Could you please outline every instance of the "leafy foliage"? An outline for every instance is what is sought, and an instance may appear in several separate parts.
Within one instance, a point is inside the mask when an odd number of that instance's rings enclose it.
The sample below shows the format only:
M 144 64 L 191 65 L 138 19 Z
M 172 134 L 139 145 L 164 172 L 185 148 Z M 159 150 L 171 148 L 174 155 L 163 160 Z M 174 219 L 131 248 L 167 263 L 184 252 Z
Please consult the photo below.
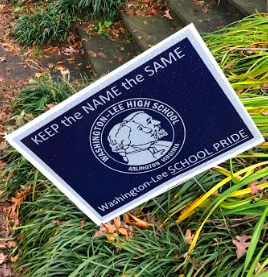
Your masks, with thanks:
M 58 0 L 56 3 L 56 10 L 60 12 L 65 12 L 71 15 L 76 15 L 74 14 L 80 13 L 84 14 L 85 17 L 90 17 L 103 16 L 104 18 L 113 19 L 117 14 L 119 10 L 123 3 L 123 1 L 121 0 L 113 0 L 109 1 L 103 0 Z
M 46 11 L 31 15 L 25 14 L 20 17 L 16 22 L 14 32 L 14 36 L 17 41 L 25 46 L 30 46 L 34 44 L 39 45 L 57 40 L 62 40 L 66 39 L 70 25 L 71 21 L 71 17 L 67 14 L 66 15 L 59 13 L 59 14 L 54 11 Z
M 109 1 L 103 0 L 55 0 L 57 2 L 49 3 L 45 11 L 37 11 L 33 15 L 25 14 L 21 15 L 15 25 L 14 34 L 16 41 L 25 46 L 40 45 L 57 40 L 62 40 L 66 39 L 72 21 L 76 21 L 80 17 L 84 19 L 86 18 L 98 16 L 112 20 L 117 14 L 123 3 L 122 0 L 113 0 Z

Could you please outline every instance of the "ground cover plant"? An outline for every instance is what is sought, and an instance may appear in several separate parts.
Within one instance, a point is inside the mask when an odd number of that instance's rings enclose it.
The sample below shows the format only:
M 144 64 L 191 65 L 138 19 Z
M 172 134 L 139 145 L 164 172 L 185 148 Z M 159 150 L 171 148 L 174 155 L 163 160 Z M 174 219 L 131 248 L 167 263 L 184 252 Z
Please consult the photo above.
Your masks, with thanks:
M 123 10 L 131 16 L 138 15 L 148 16 L 149 15 L 157 15 L 159 14 L 170 19 L 169 11 L 162 0 L 144 0 L 136 1 L 132 0 L 128 1 L 118 0 L 57 0 L 53 1 L 49 0 L 45 2 L 39 1 L 35 1 L 33 6 L 31 1 L 27 2 L 23 1 L 16 8 L 20 15 L 17 21 L 16 21 L 13 33 L 15 40 L 23 46 L 44 45 L 56 41 L 60 42 L 65 41 L 71 29 L 80 22 L 98 17 L 99 31 L 103 34 L 110 35 L 105 29 L 110 27 L 110 31 L 116 22 L 116 19 L 118 19 L 120 10 Z M 104 28 L 104 32 L 100 31 Z
M 28 9 L 24 9 L 25 13 L 21 14 L 15 24 L 14 33 L 15 40 L 19 43 L 25 46 L 40 45 L 57 41 L 62 41 L 66 40 L 70 27 L 77 21 L 96 17 L 97 15 L 105 19 L 113 20 L 117 16 L 119 11 L 123 4 L 123 0 L 108 0 L 110 1 L 102 0 L 57 0 L 55 1 L 48 1 L 44 4 L 43 2 L 37 2 L 34 9 L 30 7 Z
M 2 174 L 1 190 L 6 197 L 12 200 L 9 212 L 16 211 L 21 219 L 10 217 L 10 227 L 19 244 L 7 258 L 18 255 L 15 270 L 21 276 L 82 276 L 154 277 L 167 276 L 193 277 L 197 276 L 268 277 L 268 241 L 267 237 L 268 189 L 268 156 L 267 142 L 195 177 L 203 189 L 192 179 L 156 198 L 162 209 L 152 200 L 107 224 L 97 227 L 88 219 L 57 189 L 19 154 L 6 143 L 2 151 L 2 159 L 6 164 Z M 243 19 L 237 23 L 204 37 L 205 41 L 236 91 L 241 100 L 266 140 L 268 136 L 268 63 L 267 38 L 268 28 L 266 14 L 260 14 Z M 15 102 L 12 111 L 10 131 L 27 122 L 81 89 L 64 78 L 61 83 L 41 78 L 22 91 Z

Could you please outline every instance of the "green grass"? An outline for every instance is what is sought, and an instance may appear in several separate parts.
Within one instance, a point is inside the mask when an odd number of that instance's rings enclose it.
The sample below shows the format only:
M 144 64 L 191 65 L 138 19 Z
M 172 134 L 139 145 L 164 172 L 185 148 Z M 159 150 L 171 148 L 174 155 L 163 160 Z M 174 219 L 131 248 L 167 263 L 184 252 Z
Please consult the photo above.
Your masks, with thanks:
M 257 180 L 263 188 L 268 187 L 267 145 L 258 146 L 220 165 L 224 170 L 213 168 L 196 177 L 208 193 L 204 193 L 195 182 L 191 180 L 157 197 L 157 202 L 166 210 L 166 215 L 152 200 L 138 207 L 143 213 L 139 217 L 148 217 L 156 222 L 162 222 L 149 229 L 134 228 L 133 237 L 127 241 L 121 234 L 114 242 L 108 241 L 105 235 L 93 239 L 93 235 L 98 228 L 41 174 L 13 149 L 5 143 L 2 158 L 8 164 L 2 173 L 3 181 L 0 187 L 5 191 L 4 195 L 9 198 L 21 190 L 21 185 L 31 185 L 31 191 L 21 206 L 17 208 L 21 223 L 14 233 L 19 242 L 13 254 L 18 254 L 19 258 L 16 264 L 16 270 L 22 276 L 51 276 L 138 277 L 165 277 L 169 276 L 192 277 L 200 276 L 239 277 L 257 277 L 261 270 L 255 272 L 255 268 L 258 263 L 263 267 L 267 266 L 268 243 L 266 217 L 267 213 L 268 199 L 266 190 L 256 196 L 252 196 L 246 186 L 250 183 Z M 245 19 L 218 32 L 207 35 L 204 39 L 235 89 L 243 89 L 239 97 L 266 139 L 268 135 L 268 99 L 267 90 L 263 84 L 268 83 L 268 75 L 267 51 L 258 51 L 254 53 L 243 51 L 229 51 L 241 47 L 262 47 L 267 44 L 267 18 L 263 14 Z M 12 109 L 11 121 L 15 125 L 9 128 L 14 129 L 47 110 L 47 105 L 59 103 L 83 87 L 85 83 L 78 87 L 65 81 L 59 84 L 48 80 L 40 80 L 22 91 L 16 100 Z M 231 243 L 235 237 L 242 234 L 252 236 L 252 242 L 246 254 L 237 261 L 235 244 Z M 191 245 L 187 244 L 183 237 L 188 228 L 195 236 Z M 217 187 L 219 195 L 211 195 Z

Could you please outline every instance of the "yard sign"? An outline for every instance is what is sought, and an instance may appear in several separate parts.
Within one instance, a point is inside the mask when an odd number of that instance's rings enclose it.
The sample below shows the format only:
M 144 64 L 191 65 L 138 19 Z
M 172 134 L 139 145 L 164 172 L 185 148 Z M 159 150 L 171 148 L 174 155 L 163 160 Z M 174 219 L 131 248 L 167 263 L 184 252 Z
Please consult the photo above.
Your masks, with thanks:
M 88 216 L 97 224 L 108 221 L 117 216 L 166 191 L 172 187 L 262 142 L 263 138 L 193 25 L 189 25 L 163 41 L 40 116 L 6 137 L 9 142 L 53 183 Z

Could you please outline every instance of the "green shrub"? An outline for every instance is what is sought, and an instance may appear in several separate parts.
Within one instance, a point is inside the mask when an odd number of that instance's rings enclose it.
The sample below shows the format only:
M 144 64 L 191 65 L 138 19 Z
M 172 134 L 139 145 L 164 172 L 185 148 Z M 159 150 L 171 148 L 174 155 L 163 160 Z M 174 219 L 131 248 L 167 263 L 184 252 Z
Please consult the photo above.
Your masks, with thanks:
M 16 41 L 20 43 L 24 46 L 39 45 L 57 40 L 62 40 L 66 39 L 70 25 L 71 21 L 71 17 L 69 15 L 56 13 L 55 11 L 45 11 L 37 14 L 31 15 L 23 14 L 17 21 L 15 25 L 14 34 Z
M 79 10 L 83 10 L 87 8 L 91 8 L 92 12 L 91 16 L 95 17 L 101 14 L 104 18 L 109 19 L 113 19 L 118 13 L 124 2 L 123 0 L 108 0 L 110 1 L 104 0 L 79 0 L 78 3 L 78 8 Z
M 67 13 L 73 16 L 73 15 L 78 14 L 82 15 L 85 18 L 91 18 L 102 17 L 106 19 L 114 19 L 123 4 L 123 0 L 109 0 L 111 1 L 103 0 L 58 0 L 55 5 L 55 10 L 56 8 L 57 12 L 63 13 Z
M 24 14 L 20 16 L 15 25 L 14 34 L 16 41 L 25 46 L 40 45 L 54 41 L 66 39 L 71 21 L 76 21 L 78 15 L 82 18 L 92 18 L 98 16 L 108 19 L 114 19 L 123 3 L 123 0 L 113 0 L 109 1 L 105 0 L 58 0 L 54 3 L 49 4 L 46 11 L 41 11 L 32 15 Z
M 58 0 L 55 4 L 55 10 L 60 13 L 64 13 L 73 16 L 77 13 L 78 13 L 78 8 L 79 0 Z

